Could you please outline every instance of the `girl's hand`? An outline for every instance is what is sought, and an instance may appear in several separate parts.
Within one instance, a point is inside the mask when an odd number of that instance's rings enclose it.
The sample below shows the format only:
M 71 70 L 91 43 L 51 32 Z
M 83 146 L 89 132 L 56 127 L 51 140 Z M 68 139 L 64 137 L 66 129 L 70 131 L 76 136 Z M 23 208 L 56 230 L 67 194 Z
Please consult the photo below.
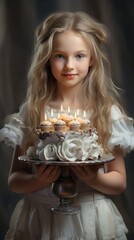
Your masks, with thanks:
M 58 178 L 61 172 L 61 168 L 57 166 L 51 166 L 37 165 L 36 168 L 36 176 L 39 181 L 44 182 L 44 183 L 49 185 L 50 184 L 56 181 Z
M 115 160 L 105 164 L 105 168 L 103 167 L 107 171 L 98 171 L 98 168 L 103 168 L 99 165 L 100 166 L 92 165 L 78 166 L 72 167 L 72 171 L 77 175 L 79 179 L 81 179 L 84 183 L 98 191 L 104 193 L 102 194 L 115 195 L 122 193 L 125 190 L 126 186 L 126 173 L 124 160 L 122 152 L 122 150 L 118 147 L 114 149 L 113 154 L 115 156 Z
M 95 180 L 98 173 L 98 169 L 97 166 L 86 165 L 84 166 L 79 166 L 71 167 L 71 169 L 79 179 L 80 179 L 85 183 L 89 185 L 90 185 L 90 182 L 93 182 Z

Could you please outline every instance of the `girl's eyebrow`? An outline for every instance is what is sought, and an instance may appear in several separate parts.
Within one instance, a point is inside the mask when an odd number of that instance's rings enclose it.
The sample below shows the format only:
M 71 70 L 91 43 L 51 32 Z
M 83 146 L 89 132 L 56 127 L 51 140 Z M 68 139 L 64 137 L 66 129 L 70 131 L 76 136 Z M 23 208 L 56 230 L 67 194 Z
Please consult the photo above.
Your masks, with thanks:
M 87 50 L 82 49 L 84 50 L 79 50 L 73 53 L 87 53 Z M 65 52 L 59 49 L 56 49 L 52 51 L 55 52 L 53 53 L 57 52 L 64 53 L 68 53 L 66 52 Z

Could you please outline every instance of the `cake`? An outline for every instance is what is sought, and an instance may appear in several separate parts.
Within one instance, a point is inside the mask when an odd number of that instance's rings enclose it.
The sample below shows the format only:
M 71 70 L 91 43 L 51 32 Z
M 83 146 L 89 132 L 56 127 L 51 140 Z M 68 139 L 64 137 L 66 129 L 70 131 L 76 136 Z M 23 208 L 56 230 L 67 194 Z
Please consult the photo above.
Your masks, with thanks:
M 77 120 L 73 120 L 68 123 L 69 127 L 70 130 L 75 131 L 79 131 L 80 127 L 80 122 Z
M 57 131 L 65 131 L 66 124 L 65 121 L 58 119 L 60 120 L 57 120 L 54 124 L 54 130 Z
M 81 130 L 84 130 L 85 131 L 90 129 L 91 127 L 91 123 L 89 119 L 81 119 L 80 124 L 81 122 L 81 127 L 80 125 Z
M 67 127 L 68 125 L 68 123 L 75 118 L 71 115 L 64 113 L 66 114 L 60 114 L 59 119 L 63 120 L 64 121 L 65 121 Z
M 103 154 L 103 150 L 102 146 L 98 142 L 98 136 L 97 132 L 95 128 L 91 126 L 90 120 L 86 119 L 78 118 L 76 120 L 76 116 L 68 122 L 68 127 L 66 124 L 66 119 L 68 119 L 68 114 L 61 114 L 61 117 L 59 114 L 57 119 L 53 123 L 49 120 L 41 122 L 40 127 L 34 130 L 37 136 L 37 141 L 35 145 L 31 147 L 31 145 L 27 151 L 27 155 L 32 159 L 33 154 L 37 159 L 45 161 L 68 161 L 72 162 L 77 161 L 87 161 L 99 159 Z
M 57 118 L 51 117 L 53 118 L 49 118 L 49 120 L 53 125 L 57 120 Z
M 52 123 L 51 122 L 46 120 L 47 121 L 43 121 L 39 124 L 41 125 L 39 126 L 41 131 L 44 132 L 50 132 L 52 128 Z
M 74 131 L 60 132 L 58 131 L 46 133 L 40 133 L 39 136 L 38 141 L 35 146 L 31 147 L 27 150 L 27 154 L 32 158 L 33 155 L 40 160 L 53 160 L 68 161 L 72 162 L 73 161 L 85 161 L 96 160 L 100 158 L 103 154 L 103 148 L 97 143 L 98 137 L 97 133 L 95 129 L 91 129 L 88 131 Z

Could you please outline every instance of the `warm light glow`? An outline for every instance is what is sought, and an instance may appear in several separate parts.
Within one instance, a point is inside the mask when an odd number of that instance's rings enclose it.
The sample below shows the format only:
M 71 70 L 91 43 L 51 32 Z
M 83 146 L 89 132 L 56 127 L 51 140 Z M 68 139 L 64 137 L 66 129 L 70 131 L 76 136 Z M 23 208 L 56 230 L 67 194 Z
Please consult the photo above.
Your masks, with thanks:
M 58 113 L 58 119 L 60 119 L 60 113 Z
M 76 120 L 77 114 L 77 113 L 75 112 L 74 117 Z
M 51 109 L 51 117 L 53 117 L 53 109 Z
M 83 117 L 86 118 L 86 111 L 84 111 Z
M 68 112 L 70 115 L 70 106 L 68 106 Z
M 79 116 L 79 112 L 80 112 L 78 108 L 77 112 L 77 116 Z
M 47 114 L 45 112 L 45 120 L 47 120 Z
M 63 106 L 61 104 L 61 112 L 63 112 Z

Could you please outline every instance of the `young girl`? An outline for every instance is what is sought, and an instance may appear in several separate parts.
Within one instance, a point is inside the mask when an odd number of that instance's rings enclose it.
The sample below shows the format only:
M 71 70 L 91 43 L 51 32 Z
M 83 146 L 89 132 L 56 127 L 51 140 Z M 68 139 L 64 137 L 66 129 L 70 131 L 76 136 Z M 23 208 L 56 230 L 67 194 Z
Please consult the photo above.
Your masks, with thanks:
M 35 48 L 28 76 L 28 89 L 25 103 L 21 107 L 19 113 L 11 116 L 11 121 L 7 123 L 1 131 L 0 138 L 15 147 L 8 179 L 9 189 L 17 193 L 24 193 L 24 199 L 19 202 L 16 207 L 12 216 L 9 229 L 6 235 L 5 239 L 28 240 L 107 240 L 115 239 L 126 240 L 127 229 L 120 214 L 115 206 L 108 196 L 122 193 L 126 187 L 126 173 L 123 155 L 134 148 L 134 135 L 133 120 L 126 115 L 121 103 L 117 87 L 113 84 L 110 73 L 108 61 L 105 52 L 105 47 L 108 37 L 105 27 L 83 12 L 65 12 L 63 13 L 55 13 L 49 16 L 37 29 L 35 37 Z M 71 167 L 72 175 L 78 184 L 78 195 L 74 200 L 80 207 L 80 213 L 73 215 L 52 215 L 48 210 L 57 203 L 58 199 L 52 192 L 51 186 L 58 178 L 62 170 L 60 166 L 50 166 L 40 165 L 34 172 L 29 164 L 20 162 L 17 157 L 25 154 L 28 147 L 34 143 L 33 129 L 37 127 L 44 118 L 46 112 L 49 117 L 52 109 L 55 116 L 60 110 L 62 104 L 64 110 L 69 106 L 74 113 L 78 109 L 86 111 L 92 123 L 97 129 L 99 137 L 99 141 L 103 146 L 104 149 L 110 149 L 115 157 L 115 160 L 106 164 L 100 169 L 88 165 L 84 166 Z

